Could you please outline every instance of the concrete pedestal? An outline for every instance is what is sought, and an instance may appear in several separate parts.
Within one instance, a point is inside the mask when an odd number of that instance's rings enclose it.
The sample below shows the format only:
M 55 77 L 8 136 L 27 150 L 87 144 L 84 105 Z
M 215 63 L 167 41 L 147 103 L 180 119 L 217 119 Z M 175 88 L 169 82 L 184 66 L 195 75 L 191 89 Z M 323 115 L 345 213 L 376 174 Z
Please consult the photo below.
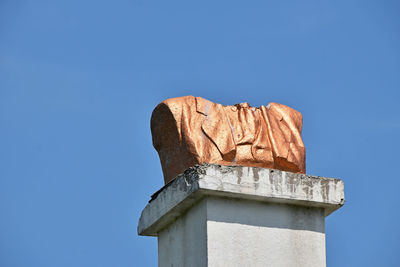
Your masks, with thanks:
M 154 194 L 142 213 L 138 227 L 138 234 L 158 237 L 159 267 L 218 266 L 279 266 L 317 267 L 326 266 L 324 221 L 326 216 L 342 206 L 344 202 L 344 191 L 342 181 L 338 179 L 317 177 L 269 169 L 236 166 L 230 167 L 215 165 L 204 165 L 191 168 Z

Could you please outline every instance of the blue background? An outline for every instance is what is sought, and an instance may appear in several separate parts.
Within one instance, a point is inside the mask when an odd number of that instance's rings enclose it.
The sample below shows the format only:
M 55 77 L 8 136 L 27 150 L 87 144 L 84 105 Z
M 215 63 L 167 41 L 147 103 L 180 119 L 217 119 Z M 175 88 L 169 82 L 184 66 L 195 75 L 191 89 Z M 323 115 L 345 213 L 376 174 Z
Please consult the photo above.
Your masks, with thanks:
M 255 106 L 276 102 L 288 105 L 302 112 L 304 118 L 303 137 L 307 151 L 307 174 L 343 178 L 345 185 L 346 205 L 326 219 L 328 266 L 399 266 L 398 254 L 400 249 L 399 208 L 400 92 L 400 5 L 397 1 L 178 1 L 13 1 L 1 0 L 0 5 L 0 267 L 105 266 L 157 266 L 157 238 L 137 236 L 136 227 L 140 214 L 151 194 L 164 185 L 157 152 L 152 147 L 149 123 L 152 109 L 165 98 L 187 95 L 201 96 L 215 102 L 228 105 L 246 101 Z

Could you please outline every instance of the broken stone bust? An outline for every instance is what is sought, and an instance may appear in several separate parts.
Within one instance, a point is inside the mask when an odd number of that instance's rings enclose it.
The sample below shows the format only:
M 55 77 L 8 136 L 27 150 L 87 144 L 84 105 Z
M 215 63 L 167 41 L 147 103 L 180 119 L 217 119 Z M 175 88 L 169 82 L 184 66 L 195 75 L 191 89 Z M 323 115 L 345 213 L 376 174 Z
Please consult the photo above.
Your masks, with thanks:
M 197 164 L 208 163 L 232 166 L 235 165 L 270 168 L 299 173 L 305 173 L 305 148 L 301 137 L 302 123 L 302 117 L 301 113 L 287 106 L 276 103 L 271 103 L 266 106 L 250 107 L 248 103 L 244 103 L 228 106 L 215 103 L 200 97 L 186 96 L 164 100 L 154 109 L 151 119 L 151 129 L 154 147 L 158 152 L 163 170 L 165 183 L 169 182 L 189 168 Z

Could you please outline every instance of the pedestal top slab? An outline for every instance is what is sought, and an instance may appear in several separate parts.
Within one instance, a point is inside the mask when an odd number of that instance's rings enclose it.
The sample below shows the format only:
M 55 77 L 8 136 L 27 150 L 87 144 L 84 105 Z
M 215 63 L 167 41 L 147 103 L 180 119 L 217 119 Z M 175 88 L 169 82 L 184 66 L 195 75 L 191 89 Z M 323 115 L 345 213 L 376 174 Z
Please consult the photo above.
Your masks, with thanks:
M 184 213 L 187 209 L 206 196 L 213 196 L 267 202 L 323 208 L 326 216 L 344 205 L 344 185 L 341 179 L 320 177 L 265 168 L 203 164 L 188 169 L 154 194 L 142 213 L 139 221 L 138 230 L 138 235 L 156 236 L 159 231 Z

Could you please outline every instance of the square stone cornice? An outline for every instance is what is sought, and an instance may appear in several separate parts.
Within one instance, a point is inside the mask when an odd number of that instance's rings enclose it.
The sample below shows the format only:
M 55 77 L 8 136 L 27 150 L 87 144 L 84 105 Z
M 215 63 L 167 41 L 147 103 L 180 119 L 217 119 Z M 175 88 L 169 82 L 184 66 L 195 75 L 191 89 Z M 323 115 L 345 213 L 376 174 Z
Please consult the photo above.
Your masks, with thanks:
M 344 205 L 344 185 L 341 179 L 333 178 L 328 178 L 264 168 L 237 166 L 226 166 L 207 164 L 203 164 L 188 169 L 154 194 L 142 213 L 138 224 L 138 235 L 156 236 L 158 232 L 182 215 L 192 206 L 205 197 L 209 196 L 284 204 L 295 205 L 324 209 L 325 217 Z

